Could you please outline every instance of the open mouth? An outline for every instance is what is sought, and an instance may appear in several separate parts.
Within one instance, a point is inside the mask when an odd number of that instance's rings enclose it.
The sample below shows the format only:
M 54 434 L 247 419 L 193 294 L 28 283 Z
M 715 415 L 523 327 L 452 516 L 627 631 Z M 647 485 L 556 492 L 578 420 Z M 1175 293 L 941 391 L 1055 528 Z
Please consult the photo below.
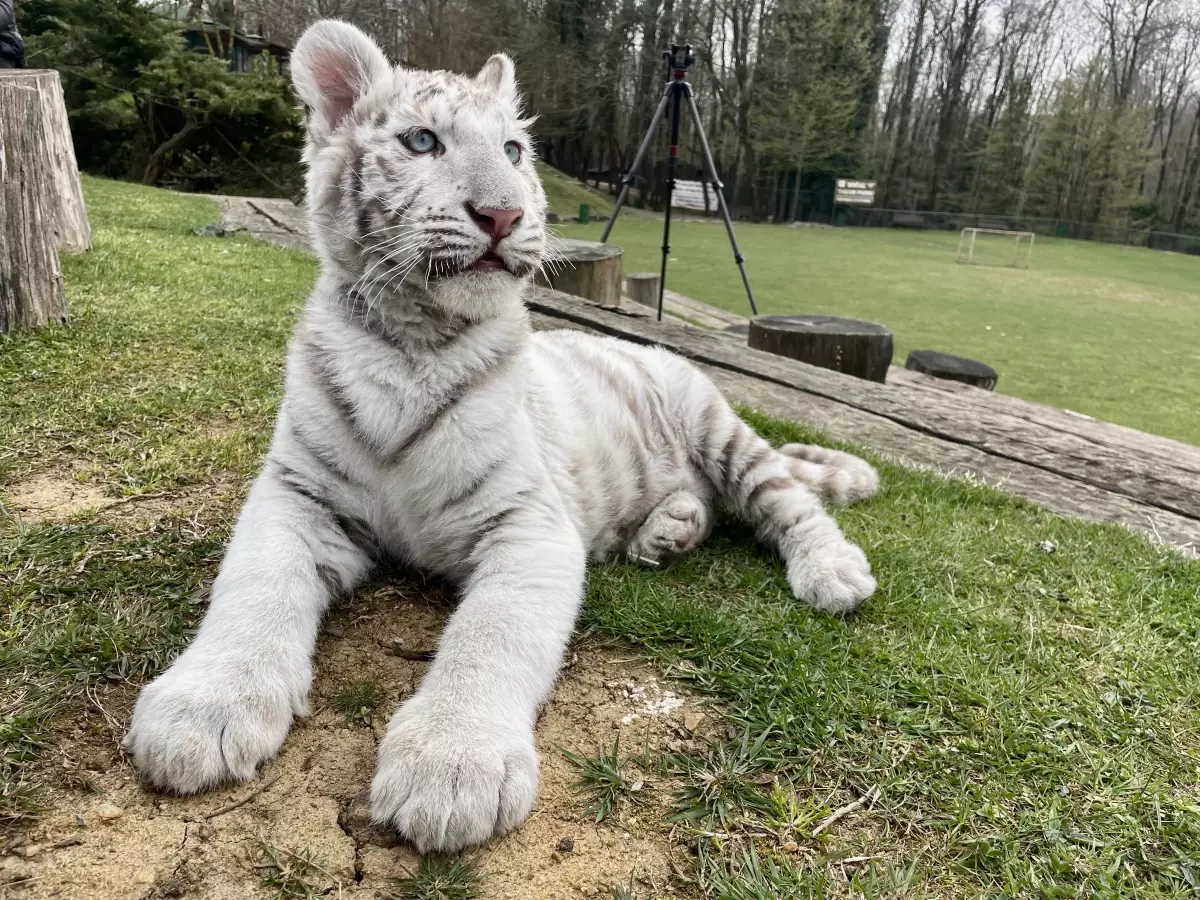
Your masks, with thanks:
M 494 271 L 507 271 L 507 266 L 500 256 L 493 251 L 489 251 L 479 258 L 470 266 L 470 270 L 483 272 Z

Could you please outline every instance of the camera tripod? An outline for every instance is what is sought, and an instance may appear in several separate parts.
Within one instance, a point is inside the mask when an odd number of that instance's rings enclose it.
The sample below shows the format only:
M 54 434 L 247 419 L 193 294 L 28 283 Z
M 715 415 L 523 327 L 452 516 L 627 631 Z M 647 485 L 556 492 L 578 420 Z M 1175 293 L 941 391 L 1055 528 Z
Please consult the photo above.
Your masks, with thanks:
M 633 179 L 647 152 L 658 122 L 670 103 L 671 109 L 671 140 L 668 162 L 663 240 L 657 315 L 658 321 L 662 319 L 665 277 L 670 248 L 671 204 L 677 166 L 681 104 L 686 99 L 698 135 L 708 176 L 713 186 L 719 210 L 722 216 L 753 314 L 758 315 L 753 295 L 744 265 L 744 258 L 740 252 L 713 159 L 690 84 L 686 80 L 686 71 L 694 61 L 691 45 L 673 45 L 663 55 L 667 61 L 671 74 L 657 108 L 632 164 L 622 180 L 622 186 L 615 205 L 600 241 L 606 242 L 627 196 Z

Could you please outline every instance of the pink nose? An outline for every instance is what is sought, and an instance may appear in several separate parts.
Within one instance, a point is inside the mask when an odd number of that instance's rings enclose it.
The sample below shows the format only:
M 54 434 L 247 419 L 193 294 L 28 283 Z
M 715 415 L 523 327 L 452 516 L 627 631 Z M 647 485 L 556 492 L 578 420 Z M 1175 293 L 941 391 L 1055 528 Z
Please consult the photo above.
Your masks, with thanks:
M 488 234 L 497 240 L 507 237 L 511 232 L 516 223 L 520 220 L 523 214 L 523 209 L 482 208 L 476 209 L 468 204 L 468 210 L 476 223 Z

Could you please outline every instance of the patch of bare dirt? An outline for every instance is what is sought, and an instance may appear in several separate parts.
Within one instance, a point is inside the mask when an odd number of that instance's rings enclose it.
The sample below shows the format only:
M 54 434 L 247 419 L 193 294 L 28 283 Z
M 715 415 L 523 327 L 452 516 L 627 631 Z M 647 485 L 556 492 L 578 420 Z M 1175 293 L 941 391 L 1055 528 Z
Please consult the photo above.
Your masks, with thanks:
M 376 744 L 394 707 L 415 689 L 429 664 L 397 656 L 398 650 L 433 648 L 450 606 L 440 589 L 404 582 L 376 590 L 335 612 L 321 640 L 310 717 L 297 723 L 278 758 L 265 766 L 256 781 L 194 798 L 166 797 L 144 791 L 116 747 L 136 691 L 122 684 L 98 695 L 62 741 L 50 765 L 61 774 L 49 815 L 0 851 L 0 900 L 208 898 L 266 897 L 257 869 L 260 839 L 286 850 L 308 850 L 320 857 L 322 871 L 309 879 L 328 896 L 389 897 L 393 879 L 417 871 L 416 852 L 368 824 L 362 796 L 373 774 Z M 580 647 L 572 651 L 557 688 L 536 729 L 542 770 L 538 801 L 530 818 L 519 830 L 489 843 L 477 853 L 485 898 L 536 898 L 608 897 L 611 886 L 632 884 L 641 900 L 687 893 L 674 871 L 688 868 L 687 852 L 671 842 L 663 819 L 670 788 L 646 774 L 642 802 L 598 826 L 584 816 L 588 803 L 574 789 L 575 769 L 562 755 L 562 749 L 593 755 L 619 737 L 627 750 L 693 747 L 691 730 L 707 726 L 696 701 L 656 677 L 651 668 L 597 647 Z M 377 681 L 387 697 L 370 727 L 352 727 L 328 702 L 346 682 Z
M 12 507 L 22 517 L 38 521 L 52 521 L 65 520 L 78 513 L 111 505 L 115 499 L 105 495 L 103 489 L 95 485 L 80 482 L 63 473 L 46 473 L 5 488 L 6 504 Z
M 21 518 L 33 522 L 64 522 L 81 513 L 101 511 L 107 520 L 118 522 L 153 520 L 169 514 L 184 511 L 193 514 L 214 503 L 223 503 L 238 484 L 231 480 L 218 480 L 211 483 L 179 490 L 154 492 L 124 497 L 110 497 L 102 486 L 77 480 L 68 472 L 55 471 L 41 474 L 2 488 L 1 503 Z

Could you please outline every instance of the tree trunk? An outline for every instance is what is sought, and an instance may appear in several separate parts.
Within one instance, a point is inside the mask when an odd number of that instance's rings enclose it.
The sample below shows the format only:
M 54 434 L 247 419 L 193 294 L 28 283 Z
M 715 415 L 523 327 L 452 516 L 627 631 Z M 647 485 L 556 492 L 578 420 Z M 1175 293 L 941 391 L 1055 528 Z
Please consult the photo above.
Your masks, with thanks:
M 143 176 L 143 185 L 155 185 L 161 176 L 167 154 L 181 145 L 204 124 L 203 120 L 189 120 L 182 129 L 160 144 L 154 151 L 148 161 Z
M 881 383 L 885 382 L 893 351 L 893 335 L 885 326 L 873 323 L 827 316 L 758 316 L 750 321 L 749 347 L 788 357 L 813 365 Z
M 63 283 L 55 247 L 55 207 L 53 171 L 44 136 L 45 103 L 43 95 L 35 88 L 9 82 L 0 82 L 0 333 L 67 321 L 68 315 Z
M 992 367 L 977 361 L 931 350 L 920 350 L 910 352 L 905 364 L 906 369 L 943 379 L 956 381 L 993 391 L 998 381 L 998 374 Z
M 656 272 L 650 273 L 630 273 L 626 278 L 627 293 L 631 300 L 643 306 L 657 309 L 660 286 L 660 274 Z
M 559 291 L 589 300 L 606 307 L 619 307 L 621 298 L 623 265 L 621 248 L 592 241 L 569 239 L 559 241 L 562 258 L 550 268 L 544 269 L 538 276 L 538 282 Z
M 50 168 L 51 209 L 56 247 L 65 252 L 82 252 L 92 248 L 92 239 L 59 74 L 53 70 L 0 70 L 0 88 L 11 85 L 31 88 L 37 92 L 41 108 L 40 119 L 43 153 L 47 156 Z

